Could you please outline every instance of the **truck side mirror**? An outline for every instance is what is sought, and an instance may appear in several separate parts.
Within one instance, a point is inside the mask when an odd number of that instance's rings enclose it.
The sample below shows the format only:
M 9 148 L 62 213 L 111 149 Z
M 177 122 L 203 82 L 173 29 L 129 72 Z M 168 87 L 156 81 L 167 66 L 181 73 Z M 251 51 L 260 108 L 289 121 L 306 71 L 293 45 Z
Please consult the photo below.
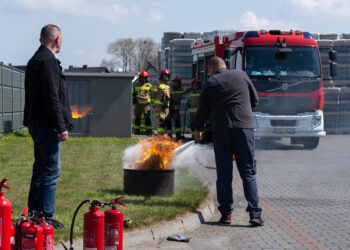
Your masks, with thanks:
M 337 59 L 337 52 L 333 50 L 330 50 L 329 53 L 329 59 L 332 61 L 336 61 Z
M 337 63 L 332 61 L 330 64 L 330 76 L 332 77 L 336 77 L 338 74 L 338 65 Z

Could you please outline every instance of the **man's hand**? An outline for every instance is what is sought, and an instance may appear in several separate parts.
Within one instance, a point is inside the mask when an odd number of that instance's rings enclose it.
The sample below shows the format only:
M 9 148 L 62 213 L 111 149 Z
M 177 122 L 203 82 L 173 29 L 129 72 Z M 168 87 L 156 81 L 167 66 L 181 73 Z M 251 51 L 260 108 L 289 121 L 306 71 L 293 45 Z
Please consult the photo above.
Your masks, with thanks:
M 196 142 L 200 142 L 202 139 L 202 132 L 196 130 L 195 133 L 194 137 L 196 141 Z
M 67 140 L 68 138 L 68 131 L 66 131 L 62 132 L 60 135 L 59 133 L 58 141 L 62 142 Z

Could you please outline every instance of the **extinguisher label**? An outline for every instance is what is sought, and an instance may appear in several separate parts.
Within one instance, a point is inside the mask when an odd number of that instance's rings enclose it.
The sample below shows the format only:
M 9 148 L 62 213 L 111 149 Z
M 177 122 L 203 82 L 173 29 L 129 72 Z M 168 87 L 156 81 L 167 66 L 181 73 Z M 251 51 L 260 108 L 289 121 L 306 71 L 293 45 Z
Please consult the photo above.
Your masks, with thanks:
M 85 247 L 82 249 L 87 250 L 97 250 L 97 248 L 89 248 Z
M 105 245 L 104 250 L 117 250 L 117 247 L 113 246 L 106 246 Z
M 35 239 L 31 238 L 23 238 L 22 241 L 22 249 L 25 250 L 35 250 L 35 243 L 36 245 Z
M 44 248 L 43 246 L 43 250 L 53 250 L 54 248 L 54 241 L 52 235 L 44 235 L 43 244 Z
M 120 223 L 106 223 L 105 228 L 106 228 L 105 235 L 105 245 L 107 245 L 111 250 L 116 248 L 112 248 L 119 245 L 119 231 Z

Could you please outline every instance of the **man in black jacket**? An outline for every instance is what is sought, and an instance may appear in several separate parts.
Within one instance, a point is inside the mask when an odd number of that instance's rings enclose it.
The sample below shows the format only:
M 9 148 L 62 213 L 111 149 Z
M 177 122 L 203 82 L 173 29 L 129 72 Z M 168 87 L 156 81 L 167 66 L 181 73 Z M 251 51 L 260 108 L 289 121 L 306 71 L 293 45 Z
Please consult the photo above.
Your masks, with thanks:
M 56 55 L 60 51 L 62 40 L 61 29 L 55 25 L 49 24 L 42 28 L 40 36 L 40 41 L 41 45 L 27 64 L 25 79 L 25 100 L 24 119 L 23 124 L 27 126 L 34 142 L 34 154 L 35 158 L 28 200 L 29 213 L 34 214 L 39 212 L 43 212 L 43 216 L 47 218 L 48 222 L 56 227 L 60 225 L 57 221 L 53 220 L 56 183 L 60 175 L 60 154 L 61 142 L 68 140 L 68 130 L 72 130 L 72 117 L 67 89 L 59 60 L 57 60 Z
M 217 196 L 219 204 L 219 210 L 221 213 L 220 223 L 227 224 L 231 224 L 231 215 L 233 211 L 233 194 L 232 187 L 233 153 L 235 156 L 238 170 L 242 179 L 245 197 L 248 203 L 247 210 L 250 216 L 249 222 L 255 226 L 263 226 L 264 223 L 261 217 L 262 208 L 258 206 L 258 192 L 256 180 L 256 163 L 254 155 L 254 127 L 252 113 L 252 109 L 258 105 L 258 98 L 257 93 L 251 81 L 243 71 L 227 70 L 225 63 L 220 57 L 212 57 L 208 63 L 208 70 L 211 75 L 201 93 L 200 100 L 200 106 L 197 113 L 195 126 L 196 130 L 195 135 L 195 139 L 199 142 L 202 138 L 202 132 L 205 121 L 209 119 L 211 121 L 213 132 L 213 140 L 217 173 Z

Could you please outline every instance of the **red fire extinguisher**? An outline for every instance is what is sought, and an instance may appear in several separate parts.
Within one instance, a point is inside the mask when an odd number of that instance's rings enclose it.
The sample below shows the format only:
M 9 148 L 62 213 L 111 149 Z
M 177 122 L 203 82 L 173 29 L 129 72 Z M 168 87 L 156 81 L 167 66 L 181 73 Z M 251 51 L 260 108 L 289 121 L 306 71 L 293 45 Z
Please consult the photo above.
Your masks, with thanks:
M 123 211 L 119 210 L 116 207 L 116 203 L 125 207 L 126 205 L 118 201 L 126 196 L 124 196 L 116 198 L 109 204 L 113 207 L 105 212 L 105 240 L 104 249 L 107 250 L 122 250 L 123 248 L 123 234 L 124 218 Z
M 11 250 L 16 250 L 15 237 L 15 228 L 14 224 L 17 222 L 14 220 L 12 220 L 13 225 L 12 223 L 11 228 L 11 236 L 10 238 Z
M 20 226 L 20 230 L 19 249 L 22 250 L 43 250 L 43 229 L 38 225 L 37 225 L 30 221 L 26 220 L 25 220 L 21 222 Z
M 88 249 L 103 250 L 104 248 L 104 213 L 100 211 L 99 212 L 100 208 L 104 206 L 104 204 L 99 201 L 95 200 L 93 201 L 92 201 L 88 212 L 84 214 L 84 230 L 83 243 L 84 249 Z
M 50 225 L 48 225 L 44 218 L 43 220 L 36 220 L 36 221 L 43 231 L 43 250 L 54 250 L 54 227 Z
M 4 179 L 0 181 L 0 249 L 3 250 L 10 250 L 11 248 L 11 242 L 10 244 L 11 236 L 11 204 L 9 200 L 4 196 L 4 191 L 3 193 L 2 188 L 10 189 L 9 188 L 9 187 L 5 185 L 5 183 L 8 179 L 9 178 L 4 178 Z
M 27 213 L 28 207 L 25 207 L 22 212 L 21 217 L 17 220 L 16 227 L 16 249 L 23 250 L 43 250 L 43 230 L 40 225 L 37 225 L 37 220 L 38 222 L 37 215 L 38 217 L 41 213 L 36 214 L 32 217 L 28 217 Z

